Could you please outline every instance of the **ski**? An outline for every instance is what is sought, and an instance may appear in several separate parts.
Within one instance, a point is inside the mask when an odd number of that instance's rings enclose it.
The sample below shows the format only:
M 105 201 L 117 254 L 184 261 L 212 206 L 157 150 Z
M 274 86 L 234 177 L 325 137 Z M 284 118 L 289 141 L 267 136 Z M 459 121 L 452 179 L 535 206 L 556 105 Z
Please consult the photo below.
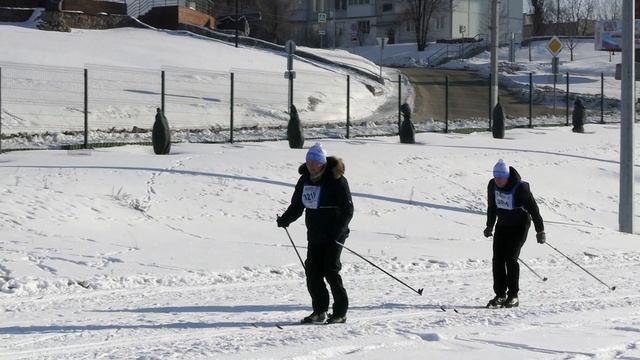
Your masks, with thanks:
M 454 307 L 450 308 L 456 313 L 458 314 L 462 314 L 462 312 L 458 311 L 458 309 Z M 443 306 L 441 304 L 440 308 L 443 312 L 447 312 L 447 309 Z
M 282 330 L 286 327 L 293 326 L 312 326 L 331 325 L 336 325 L 345 324 L 343 323 L 338 323 L 318 322 L 309 323 L 295 322 L 290 322 L 286 323 L 276 323 L 275 325 L 278 329 Z
M 276 323 L 275 325 L 278 329 L 282 330 L 286 327 L 293 326 L 298 326 L 302 325 L 302 326 L 306 325 L 309 326 L 313 325 L 317 326 L 322 325 L 328 325 L 326 322 L 314 323 L 291 322 L 286 322 L 288 323 Z

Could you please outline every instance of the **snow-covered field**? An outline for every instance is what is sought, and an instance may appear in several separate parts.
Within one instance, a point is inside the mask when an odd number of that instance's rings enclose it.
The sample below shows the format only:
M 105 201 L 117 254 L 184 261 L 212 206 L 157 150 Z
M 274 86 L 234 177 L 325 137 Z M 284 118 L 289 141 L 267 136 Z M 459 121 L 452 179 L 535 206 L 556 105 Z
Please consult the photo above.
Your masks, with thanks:
M 6 134 L 47 132 L 57 134 L 59 142 L 63 142 L 69 131 L 81 131 L 84 127 L 84 69 L 87 69 L 89 125 L 92 142 L 115 141 L 111 139 L 103 140 L 97 130 L 130 130 L 134 127 L 151 129 L 157 109 L 161 105 L 162 69 L 165 73 L 165 113 L 173 129 L 229 130 L 233 107 L 234 128 L 269 127 L 285 128 L 288 121 L 288 81 L 284 76 L 287 64 L 286 53 L 242 46 L 236 49 L 231 44 L 183 32 L 128 28 L 105 30 L 86 30 L 74 29 L 69 33 L 50 32 L 33 29 L 34 21 L 21 24 L 0 23 L 0 48 L 11 50 L 0 52 L 0 66 L 2 70 L 2 132 Z M 295 61 L 294 103 L 305 125 L 345 124 L 347 117 L 347 71 L 342 68 L 314 62 L 297 57 Z M 350 121 L 366 121 L 370 116 L 382 121 L 387 117 L 395 118 L 398 111 L 387 103 L 397 104 L 397 83 L 387 82 L 383 85 L 367 77 L 351 74 L 350 87 Z M 377 67 L 365 59 L 352 56 L 348 64 L 370 72 Z M 17 139 L 7 147 L 23 147 Z M 394 69 L 384 76 L 397 78 Z M 231 92 L 232 84 L 231 73 L 233 73 L 233 105 Z M 31 145 L 39 143 L 39 139 L 30 140 Z
M 13 152 L 0 157 L 1 188 L 0 269 L 4 276 L 0 283 L 0 358 L 9 359 L 452 359 L 640 359 L 640 236 L 617 233 L 619 125 L 587 125 L 588 134 L 574 134 L 564 127 L 510 130 L 505 140 L 495 140 L 487 132 L 467 135 L 419 134 L 417 145 L 401 145 L 395 137 L 323 141 L 330 155 L 343 156 L 356 209 L 347 245 L 414 287 L 425 289 L 421 297 L 354 256 L 343 253 L 343 275 L 351 304 L 347 324 L 326 326 L 284 326 L 280 330 L 275 324 L 298 320 L 311 311 L 303 271 L 284 231 L 275 226 L 275 216 L 286 208 L 306 149 L 290 150 L 285 141 L 229 145 L 175 144 L 170 156 L 154 156 L 150 147 L 130 146 L 89 151 Z M 548 241 L 616 290 L 610 290 L 546 245 L 538 245 L 530 235 L 520 258 L 549 281 L 543 282 L 523 266 L 521 272 L 521 308 L 489 310 L 483 308 L 491 294 L 491 240 L 482 238 L 487 182 L 498 157 L 515 166 L 530 184 L 545 220 Z M 305 229 L 302 218 L 289 228 L 294 241 L 304 255 Z

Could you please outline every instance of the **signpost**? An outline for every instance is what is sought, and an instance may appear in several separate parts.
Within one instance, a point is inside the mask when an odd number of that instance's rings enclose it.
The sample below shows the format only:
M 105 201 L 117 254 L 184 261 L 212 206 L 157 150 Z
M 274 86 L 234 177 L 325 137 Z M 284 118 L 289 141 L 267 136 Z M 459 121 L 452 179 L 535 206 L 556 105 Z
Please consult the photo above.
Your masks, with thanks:
M 320 37 L 320 48 L 324 48 L 324 38 L 326 34 L 327 13 L 323 12 L 318 12 L 318 33 Z
M 288 40 L 285 44 L 285 49 L 287 53 L 287 70 L 284 74 L 284 77 L 289 80 L 288 99 L 288 110 L 289 112 L 293 103 L 293 81 L 295 78 L 296 73 L 293 70 L 293 56 L 296 50 L 296 45 L 294 41 Z
M 388 42 L 388 37 L 377 37 L 377 42 L 380 47 L 380 60 L 379 64 L 380 70 L 380 79 L 382 82 L 383 77 L 382 76 L 383 56 L 384 47 Z
M 552 56 L 552 62 L 553 84 L 553 108 L 555 114 L 556 106 L 556 97 L 557 75 L 559 72 L 559 60 L 558 56 L 563 48 L 562 42 L 560 40 L 557 36 L 553 36 L 546 44 L 546 48 Z

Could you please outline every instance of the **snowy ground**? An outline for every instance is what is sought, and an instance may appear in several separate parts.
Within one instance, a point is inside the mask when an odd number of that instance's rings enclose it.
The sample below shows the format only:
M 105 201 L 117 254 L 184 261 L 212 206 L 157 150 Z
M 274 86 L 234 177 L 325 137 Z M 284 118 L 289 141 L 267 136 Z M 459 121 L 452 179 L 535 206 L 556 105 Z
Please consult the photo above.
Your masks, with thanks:
M 23 23 L 0 23 L 0 48 L 12 50 L 0 53 L 2 100 L 2 134 L 32 133 L 55 133 L 60 145 L 71 131 L 80 132 L 84 129 L 84 69 L 87 69 L 88 119 L 92 142 L 114 141 L 98 131 L 127 129 L 129 136 L 133 127 L 150 129 L 161 100 L 162 83 L 161 70 L 165 71 L 165 113 L 173 129 L 224 130 L 230 127 L 232 107 L 234 128 L 285 128 L 288 121 L 288 80 L 283 76 L 288 64 L 285 52 L 246 47 L 234 48 L 232 44 L 184 32 L 129 28 L 102 30 L 88 30 L 74 29 L 69 33 L 41 31 L 33 28 L 34 21 Z M 345 124 L 347 117 L 347 69 L 295 57 L 294 65 L 296 76 L 293 100 L 305 125 Z M 398 83 L 389 81 L 382 85 L 376 80 L 350 73 L 350 118 L 352 122 L 365 121 L 372 117 L 380 121 L 397 116 Z M 378 68 L 366 59 L 354 56 L 345 61 L 346 53 L 335 55 L 336 60 L 378 74 Z M 41 141 L 22 137 L 5 143 L 4 149 L 28 146 L 40 146 Z M 396 70 L 388 69 L 384 77 L 397 79 Z M 231 103 L 231 73 L 233 73 L 233 103 Z M 332 55 L 320 51 L 324 57 Z
M 290 150 L 285 142 L 226 145 L 175 144 L 171 156 L 154 156 L 150 147 L 131 146 L 88 151 L 12 152 L 0 157 L 1 206 L 0 269 L 5 277 L 0 282 L 0 359 L 344 359 L 498 359 L 640 359 L 640 236 L 617 233 L 619 125 L 587 125 L 588 134 L 574 134 L 564 127 L 510 130 L 505 140 L 495 140 L 488 134 L 420 134 L 416 145 L 400 145 L 395 137 L 324 141 L 328 153 L 344 157 L 356 209 L 347 245 L 425 293 L 417 295 L 349 253 L 343 253 L 343 274 L 352 305 L 345 325 L 275 327 L 278 323 L 298 320 L 311 311 L 302 270 L 285 233 L 275 226 L 275 216 L 287 207 L 305 150 Z M 549 281 L 542 282 L 523 266 L 521 273 L 521 308 L 490 310 L 481 308 L 491 296 L 491 240 L 483 238 L 486 187 L 492 165 L 499 157 L 518 168 L 539 202 L 550 243 L 617 290 L 610 291 L 545 244 L 540 246 L 530 237 L 520 257 Z M 289 231 L 304 255 L 305 229 L 301 219 Z
M 620 81 L 614 78 L 616 63 L 621 63 L 621 53 L 610 54 L 603 51 L 595 51 L 594 39 L 580 39 L 575 41 L 574 58 L 571 62 L 571 54 L 566 42 L 563 40 L 564 47 L 559 56 L 560 60 L 559 72 L 563 75 L 556 76 L 556 85 L 559 93 L 566 90 L 566 73 L 570 73 L 570 92 L 599 98 L 601 91 L 601 75 L 604 74 L 605 97 L 611 99 L 620 99 L 621 89 Z M 532 41 L 531 50 L 531 62 L 529 58 L 529 46 L 517 46 L 515 63 L 508 62 L 509 48 L 505 47 L 501 48 L 499 58 L 502 67 L 501 80 L 507 86 L 529 86 L 529 73 L 533 73 L 533 82 L 536 89 L 548 92 L 552 91 L 554 80 L 551 67 L 551 56 L 546 47 L 548 40 Z M 442 66 L 446 68 L 474 69 L 484 74 L 489 74 L 490 52 L 485 52 L 475 57 L 468 59 L 454 60 Z

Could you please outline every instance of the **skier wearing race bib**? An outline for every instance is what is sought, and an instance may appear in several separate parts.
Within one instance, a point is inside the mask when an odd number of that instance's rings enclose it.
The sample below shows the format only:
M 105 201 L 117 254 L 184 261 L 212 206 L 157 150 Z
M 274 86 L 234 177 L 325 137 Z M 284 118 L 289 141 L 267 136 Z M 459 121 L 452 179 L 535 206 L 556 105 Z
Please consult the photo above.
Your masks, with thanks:
M 532 219 L 536 232 L 537 243 L 543 244 L 545 240 L 544 224 L 535 200 L 530 190 L 529 184 L 521 180 L 519 173 L 512 167 L 508 167 L 501 158 L 493 167 L 493 177 L 488 184 L 488 203 L 486 227 L 484 231 L 484 237 L 491 237 L 495 223 L 495 234 L 493 238 L 493 257 L 492 262 L 494 298 L 488 302 L 487 307 L 515 307 L 519 305 L 518 293 L 519 289 L 519 265 L 518 260 L 520 251 L 526 240 L 527 235 Z
M 305 323 L 345 323 L 348 306 L 348 298 L 340 275 L 341 265 L 340 258 L 342 247 L 337 242 L 343 245 L 349 234 L 348 226 L 353 214 L 352 198 L 347 180 L 344 176 L 345 167 L 342 160 L 332 156 L 328 157 L 321 144 L 317 143 L 308 150 L 305 163 L 299 167 L 300 177 L 296 185 L 289 208 L 277 219 L 277 227 L 287 227 L 305 212 L 308 245 L 305 266 L 308 290 L 312 300 L 313 313 L 301 320 Z M 327 319 L 327 313 L 330 301 L 324 278 L 329 284 L 333 298 L 333 314 Z

